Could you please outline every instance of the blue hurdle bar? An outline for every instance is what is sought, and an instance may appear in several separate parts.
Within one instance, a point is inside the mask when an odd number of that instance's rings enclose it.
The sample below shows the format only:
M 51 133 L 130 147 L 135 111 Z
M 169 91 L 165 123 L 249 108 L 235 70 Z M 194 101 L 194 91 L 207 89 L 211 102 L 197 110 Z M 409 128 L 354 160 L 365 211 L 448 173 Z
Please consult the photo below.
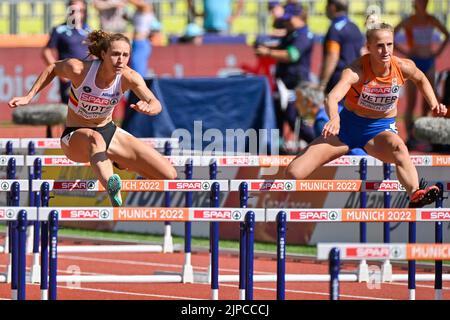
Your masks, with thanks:
M 170 156 L 172 151 L 171 145 L 169 141 L 166 141 L 164 147 L 164 155 L 166 156 Z M 171 192 L 169 191 L 165 191 L 164 196 L 165 194 L 165 207 L 171 207 Z M 171 225 L 171 222 L 169 221 L 165 221 L 164 225 L 166 226 Z
M 338 248 L 333 248 L 330 250 L 329 257 L 329 263 L 330 285 L 330 300 L 339 300 L 339 283 L 340 261 L 340 252 Z
M 255 219 L 255 215 L 253 211 L 248 211 L 245 216 L 245 220 L 247 228 L 246 257 L 246 285 L 245 296 L 246 300 L 253 300 L 253 284 L 254 262 L 254 237 Z
M 243 300 L 245 299 L 246 282 L 246 278 L 245 274 L 247 269 L 246 266 L 246 255 L 247 233 L 247 226 L 245 222 L 241 222 L 240 224 L 239 261 L 239 287 L 240 299 Z M 239 187 L 240 205 L 241 208 L 247 208 L 248 204 L 248 185 L 246 182 L 242 182 Z
M 49 300 L 57 300 L 57 253 L 58 231 L 58 212 L 54 210 L 50 212 L 49 219 L 49 248 L 50 246 L 49 254 L 50 258 L 49 259 Z
M 436 300 L 442 300 L 442 282 L 443 260 L 435 260 L 435 282 L 434 286 L 436 294 Z M 442 222 L 438 221 L 440 222 L 435 222 L 435 243 L 439 244 L 443 244 L 443 235 Z M 436 208 L 443 208 L 443 193 L 444 187 L 440 182 L 436 184 L 441 190 L 435 204 Z
M 48 221 L 41 221 L 41 281 L 40 279 L 41 299 L 44 300 L 48 300 L 48 266 L 49 258 L 48 254 L 49 234 L 49 225 Z M 50 194 L 49 187 L 49 183 L 45 182 L 41 184 L 41 207 L 48 207 L 49 205 Z
M 384 243 L 390 243 L 390 223 L 388 222 L 384 222 L 383 225 L 384 229 L 383 238 Z M 390 180 L 391 172 L 391 165 L 388 163 L 383 163 L 383 170 L 384 180 Z M 384 208 L 390 208 L 391 206 L 391 195 L 389 191 L 385 191 L 387 192 L 384 192 Z
M 280 211 L 277 215 L 277 276 L 277 300 L 285 300 L 285 267 L 286 245 L 286 212 Z
M 210 224 L 211 262 L 211 278 L 212 300 L 218 300 L 219 278 L 219 234 L 218 222 L 211 222 Z M 220 204 L 219 197 L 220 188 L 219 183 L 215 182 L 212 184 L 211 199 L 211 207 L 218 208 Z
M 190 254 L 192 250 L 191 246 L 192 228 L 192 222 L 188 221 L 186 222 L 185 223 L 185 249 L 184 247 L 185 254 Z M 188 160 L 185 166 L 185 175 L 186 179 L 192 179 L 193 175 L 193 163 L 192 158 Z M 188 209 L 189 208 L 193 206 L 193 192 L 190 191 L 185 193 L 185 205 Z
M 367 159 L 363 157 L 360 161 L 360 169 L 359 171 L 361 180 L 367 180 Z M 360 222 L 360 242 L 362 243 L 366 243 L 367 241 L 367 223 L 365 222 Z M 363 192 L 360 192 L 360 200 L 361 208 L 366 208 L 367 206 L 367 194 L 365 191 L 361 191 Z
M 18 249 L 19 249 L 17 258 L 18 262 L 18 275 L 17 282 L 18 280 L 17 300 L 26 300 L 26 244 L 27 222 L 27 214 L 25 210 L 20 210 L 17 218 L 18 222 Z
M 14 300 L 18 299 L 19 267 L 19 250 L 18 227 L 18 221 L 14 221 L 9 223 L 10 243 L 11 265 L 11 289 L 12 299 Z M 20 186 L 18 182 L 13 182 L 11 186 L 11 190 L 9 196 L 9 202 L 8 200 L 10 206 L 19 206 L 20 200 Z

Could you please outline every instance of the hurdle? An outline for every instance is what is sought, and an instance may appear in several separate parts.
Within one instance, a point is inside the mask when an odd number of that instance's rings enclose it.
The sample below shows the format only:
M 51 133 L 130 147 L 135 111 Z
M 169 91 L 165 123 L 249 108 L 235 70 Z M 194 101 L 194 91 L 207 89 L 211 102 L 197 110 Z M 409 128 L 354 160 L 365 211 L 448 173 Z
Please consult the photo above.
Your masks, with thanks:
M 353 260 L 357 259 L 374 260 L 382 258 L 386 259 L 405 260 L 409 261 L 422 260 L 441 261 L 450 259 L 450 244 L 415 243 L 411 244 L 400 243 L 382 244 L 373 243 L 369 244 L 353 243 L 319 243 L 317 246 L 317 260 L 329 260 L 330 280 L 330 300 L 339 300 L 339 283 L 341 280 L 341 275 L 339 275 L 340 263 L 341 260 Z M 434 277 L 427 275 L 416 275 L 418 280 L 427 281 L 432 281 Z M 405 275 L 393 275 L 395 281 L 405 281 Z M 450 275 L 441 275 L 441 280 L 450 280 Z M 410 296 L 410 300 L 415 297 Z M 435 278 L 439 277 L 436 273 Z
M 365 208 L 349 209 L 324 209 L 320 208 L 312 209 L 288 209 L 266 209 L 266 221 L 278 221 L 278 229 L 286 230 L 286 222 L 410 222 L 422 221 L 433 222 L 444 220 L 450 220 L 449 212 L 447 208 L 424 209 L 394 209 L 379 208 L 369 209 Z M 415 267 L 414 269 L 408 269 L 408 276 L 391 274 L 391 281 L 408 281 L 409 295 L 410 300 L 415 300 L 415 281 L 427 281 L 431 279 L 431 275 L 416 275 Z M 284 260 L 282 256 L 278 266 L 283 270 L 279 273 L 281 277 L 277 279 L 277 295 L 280 299 L 284 298 L 285 283 L 284 274 Z M 282 233 L 279 237 L 278 245 L 281 252 L 285 250 L 285 233 Z M 371 258 L 380 260 L 389 259 L 389 256 L 383 255 L 378 255 Z M 436 277 L 442 277 L 446 281 L 450 280 L 450 275 L 443 275 L 441 271 Z M 321 281 L 316 279 L 315 275 L 311 275 L 310 279 L 302 281 Z M 354 281 L 354 278 L 342 277 L 341 281 Z M 365 256 L 357 257 L 355 255 L 356 260 L 365 260 Z M 411 262 L 415 259 L 407 259 Z M 373 244 L 366 244 L 370 247 Z
M 139 282 L 158 283 L 162 282 L 169 283 L 181 283 L 183 278 L 179 275 L 161 275 L 128 276 L 110 275 L 84 276 L 83 275 L 73 276 L 57 276 L 56 270 L 57 266 L 58 238 L 57 234 L 58 228 L 58 221 L 62 220 L 79 221 L 155 221 L 167 221 L 180 222 L 191 221 L 240 222 L 250 218 L 246 214 L 251 210 L 255 221 L 264 221 L 264 209 L 221 208 L 141 208 L 137 207 L 125 208 L 97 207 L 61 207 L 49 208 L 43 207 L 39 209 L 38 215 L 39 221 L 49 221 L 47 245 L 42 241 L 42 255 L 49 254 L 43 259 L 49 259 L 48 272 L 42 264 L 41 277 L 48 278 L 48 287 L 45 287 L 45 281 L 41 281 L 41 288 L 42 298 L 48 297 L 51 301 L 57 298 L 56 287 L 57 282 L 77 281 L 82 282 Z M 88 218 L 73 213 L 82 211 L 84 216 L 87 212 L 93 212 L 93 218 Z M 219 272 L 214 271 L 218 264 L 214 264 L 213 273 L 216 278 Z M 218 292 L 212 291 L 212 298 L 218 298 Z M 218 250 L 218 245 L 214 247 L 214 251 Z M 212 252 L 216 257 L 219 252 Z M 249 278 L 253 272 L 249 271 Z M 253 248 L 251 243 L 248 248 Z M 213 185 L 218 186 L 218 182 Z M 48 289 L 48 295 L 45 293 Z M 213 279 L 212 282 L 218 281 Z
M 28 149 L 28 155 L 35 155 L 37 150 L 61 149 L 59 138 L 5 138 L 0 140 L 0 148 L 4 148 L 6 150 L 6 154 L 12 155 L 15 149 Z M 169 155 L 172 149 L 180 149 L 179 139 L 175 138 L 137 138 L 146 144 L 160 151 L 164 150 L 164 155 Z M 31 191 L 31 180 L 36 179 L 41 179 L 42 171 L 42 165 L 37 159 L 34 164 L 28 166 L 28 176 L 30 181 L 29 198 L 29 206 L 38 206 L 39 202 L 34 200 L 39 198 L 39 192 L 35 192 Z M 39 244 L 39 225 L 35 220 L 33 228 L 29 229 L 27 241 L 27 253 L 37 253 Z M 165 239 L 166 250 L 173 251 L 173 244 L 170 229 L 170 224 L 166 224 Z M 169 197 L 170 196 L 167 192 L 165 196 Z

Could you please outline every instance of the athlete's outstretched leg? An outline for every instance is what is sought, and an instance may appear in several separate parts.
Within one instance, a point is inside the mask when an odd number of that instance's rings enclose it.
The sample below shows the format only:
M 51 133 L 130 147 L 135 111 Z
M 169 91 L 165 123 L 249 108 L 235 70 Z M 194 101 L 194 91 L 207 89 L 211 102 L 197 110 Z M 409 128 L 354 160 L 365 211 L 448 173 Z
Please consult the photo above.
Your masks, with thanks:
M 290 163 L 286 170 L 286 176 L 295 179 L 304 179 L 311 175 L 315 170 L 328 162 L 333 160 L 345 154 L 349 151 L 349 147 L 341 142 L 337 136 L 333 136 L 326 139 L 322 136 L 319 136 Z
M 130 134 L 123 130 L 118 128 L 108 149 L 108 157 L 119 165 L 119 167 L 133 171 L 148 179 L 165 179 L 169 180 L 176 179 L 177 173 L 175 169 L 167 159 L 154 149 Z

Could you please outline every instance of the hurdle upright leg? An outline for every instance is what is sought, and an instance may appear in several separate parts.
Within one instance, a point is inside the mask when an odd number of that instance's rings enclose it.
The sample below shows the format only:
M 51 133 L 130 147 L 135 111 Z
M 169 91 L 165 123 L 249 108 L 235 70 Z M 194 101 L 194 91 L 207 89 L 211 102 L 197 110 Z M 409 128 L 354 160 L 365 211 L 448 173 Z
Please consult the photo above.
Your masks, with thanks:
M 194 283 L 194 274 L 191 259 L 191 231 L 192 223 L 188 220 L 185 224 L 185 235 L 184 239 L 185 243 L 184 249 L 185 257 L 185 262 L 183 268 L 182 279 L 183 277 L 183 283 Z M 186 163 L 185 170 L 186 179 L 192 179 L 193 175 L 193 167 L 192 158 Z M 190 191 L 185 193 L 185 206 L 188 208 L 192 207 L 193 201 L 193 195 Z
M 219 300 L 219 238 L 219 222 L 210 222 L 211 243 L 210 241 L 211 249 L 211 280 L 212 300 Z M 211 207 L 219 208 L 219 184 L 215 181 L 212 186 L 212 196 Z
M 442 278 L 443 264 L 442 260 L 435 260 L 435 282 L 434 286 L 435 290 L 435 300 L 442 300 Z M 435 244 L 443 244 L 443 237 L 442 222 L 438 221 L 439 222 L 435 222 Z M 441 190 L 438 197 L 436 201 L 436 208 L 443 208 L 443 192 L 444 188 L 443 184 L 439 182 L 437 185 Z
M 358 269 L 358 282 L 369 282 L 369 274 L 368 265 L 365 259 L 361 259 Z M 361 180 L 367 180 L 367 159 L 363 157 L 360 161 L 360 172 L 359 170 Z M 360 243 L 367 243 L 367 222 L 360 222 Z M 367 193 L 364 191 L 360 193 L 360 204 L 361 208 L 367 208 Z
M 277 300 L 285 300 L 285 267 L 286 237 L 286 214 L 284 211 L 280 211 L 277 216 Z
M 247 239 L 247 227 L 245 222 L 240 222 L 240 230 L 239 253 L 239 300 L 246 300 L 246 276 L 245 276 L 247 268 L 246 267 L 246 261 L 247 257 L 246 253 Z M 240 201 L 240 208 L 247 208 L 248 204 L 248 185 L 245 181 L 239 185 Z

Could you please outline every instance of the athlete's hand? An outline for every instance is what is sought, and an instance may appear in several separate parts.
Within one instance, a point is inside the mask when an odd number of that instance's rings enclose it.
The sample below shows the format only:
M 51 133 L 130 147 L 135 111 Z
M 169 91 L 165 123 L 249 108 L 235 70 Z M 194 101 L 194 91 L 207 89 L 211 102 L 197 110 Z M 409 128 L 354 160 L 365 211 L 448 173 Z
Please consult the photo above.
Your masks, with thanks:
M 341 117 L 337 116 L 327 122 L 324 126 L 322 131 L 322 135 L 324 138 L 328 138 L 330 136 L 335 136 L 339 133 L 340 129 L 340 118 Z
M 437 116 L 445 116 L 447 112 L 447 110 L 446 106 L 442 104 L 439 104 L 437 105 L 431 109 L 434 115 Z
M 134 109 L 139 112 L 152 115 L 153 108 L 152 107 L 150 104 L 144 101 L 140 100 L 135 104 L 130 104 L 130 106 L 133 110 Z
M 32 100 L 27 96 L 24 96 L 20 97 L 15 97 L 11 99 L 8 103 L 8 104 L 10 108 L 14 108 L 25 105 L 30 104 L 28 103 Z

